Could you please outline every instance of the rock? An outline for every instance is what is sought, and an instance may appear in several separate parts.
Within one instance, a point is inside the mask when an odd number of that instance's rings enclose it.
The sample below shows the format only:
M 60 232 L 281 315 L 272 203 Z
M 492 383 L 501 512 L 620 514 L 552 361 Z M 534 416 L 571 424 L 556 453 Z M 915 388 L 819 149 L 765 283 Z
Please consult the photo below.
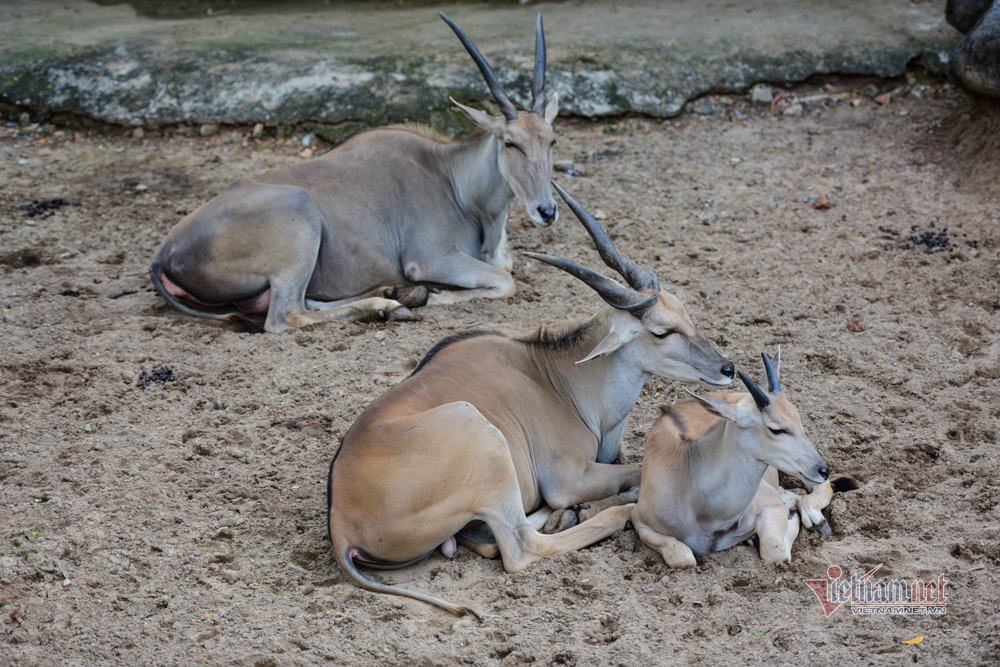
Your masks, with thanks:
M 18 123 L 23 127 L 29 125 L 31 120 L 30 115 L 26 112 L 24 112 L 19 115 L 18 119 Z
M 264 132 L 264 125 L 261 123 L 257 123 L 252 130 L 252 134 L 253 138 L 258 138 L 258 139 L 262 137 Z
M 220 129 L 218 124 L 214 123 L 208 123 L 200 126 L 199 130 L 199 134 L 204 137 L 213 136 L 218 134 Z
M 567 172 L 572 171 L 575 163 L 571 160 L 561 160 L 554 162 L 553 167 L 556 171 L 563 172 Z
M 597 220 L 603 220 L 607 219 L 607 215 L 602 209 L 598 209 L 594 211 L 593 217 Z
M 858 95 L 869 98 L 873 98 L 880 93 L 879 88 L 873 84 L 867 84 L 858 91 Z
M 310 147 L 312 142 L 316 139 L 316 135 L 311 133 L 306 135 L 306 136 L 302 138 L 302 145 L 305 147 Z
M 891 93 L 884 93 L 874 97 L 874 101 L 879 104 L 887 106 L 891 103 Z
M 856 317 L 848 320 L 847 329 L 852 332 L 861 332 L 865 331 L 865 324 Z
M 305 158 L 309 158 L 313 156 L 313 152 L 311 148 L 305 148 L 299 153 L 299 157 Z
M 148 186 L 144 184 L 139 184 L 135 186 L 135 190 L 141 192 L 148 190 Z
M 945 11 L 946 21 L 962 33 L 967 34 L 973 29 L 981 17 L 985 14 L 994 0 L 948 0 Z
M 802 116 L 803 112 L 803 105 L 799 103 L 795 103 L 786 108 L 782 112 L 784 116 L 790 116 L 797 117 Z
M 769 105 L 773 98 L 772 90 L 770 86 L 765 84 L 755 84 L 750 91 L 750 99 L 752 103 L 760 105 Z
M 132 137 L 135 139 L 143 139 L 145 136 L 145 130 L 141 127 L 135 127 L 132 132 Z
M 711 115 L 714 111 L 714 107 L 710 100 L 703 98 L 690 103 L 689 108 L 690 112 L 699 115 Z
M 829 198 L 825 194 L 821 194 L 813 200 L 813 207 L 816 209 L 827 209 L 831 208 L 833 204 Z
M 226 582 L 231 584 L 236 582 L 240 580 L 240 575 L 236 571 L 224 569 L 220 571 L 220 575 Z
M 954 50 L 953 67 L 955 73 L 965 87 L 980 94 L 1000 99 L 1000 2 L 995 2 Z

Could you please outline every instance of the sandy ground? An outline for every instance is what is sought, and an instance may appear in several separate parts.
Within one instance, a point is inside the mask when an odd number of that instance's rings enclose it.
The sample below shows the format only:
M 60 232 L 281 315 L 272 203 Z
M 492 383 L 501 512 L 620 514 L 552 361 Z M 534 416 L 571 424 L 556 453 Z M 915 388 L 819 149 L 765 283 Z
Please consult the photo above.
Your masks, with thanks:
M 792 117 L 770 112 L 751 115 L 738 99 L 711 118 L 684 116 L 665 124 L 634 120 L 609 125 L 560 120 L 558 158 L 573 158 L 581 173 L 558 180 L 593 211 L 602 209 L 615 242 L 683 300 L 700 329 L 751 376 L 760 377 L 759 352 L 783 345 L 782 379 L 821 454 L 836 472 L 856 477 L 863 489 L 836 498 L 828 512 L 833 536 L 801 535 L 790 565 L 764 565 L 746 544 L 702 559 L 696 570 L 673 572 L 630 531 L 514 575 L 462 548 L 452 561 L 438 554 L 405 570 L 373 575 L 473 607 L 485 619 L 482 627 L 413 601 L 366 593 L 349 583 L 331 558 L 325 531 L 325 473 L 338 441 L 365 405 L 396 382 L 438 338 L 465 327 L 486 326 L 524 333 L 540 322 L 590 315 L 601 305 L 595 294 L 559 271 L 517 258 L 515 298 L 424 310 L 422 323 L 326 325 L 279 335 L 249 335 L 174 312 L 149 288 L 145 262 L 183 210 L 191 210 L 235 180 L 302 159 L 299 145 L 240 141 L 249 128 L 226 128 L 220 137 L 113 137 L 71 126 L 44 139 L 0 138 L 0 305 L 0 664 L 257 665 L 637 665 L 697 662 L 795 664 L 994 664 L 999 654 L 997 605 L 1000 546 L 997 434 L 1000 399 L 997 161 L 978 149 L 991 114 L 957 91 L 880 107 L 867 100 Z M 830 562 L 855 575 L 882 564 L 877 577 L 947 579 L 948 614 L 940 617 L 858 617 L 843 607 L 827 619 L 803 579 L 823 577 Z M 512 249 L 546 251 L 597 266 L 598 257 L 567 210 L 554 229 L 536 229 L 515 206 L 509 226 Z M 682 386 L 654 378 L 635 407 L 622 444 L 622 461 L 640 462 L 643 439 L 661 404 L 677 397 Z M 72 201 L 46 218 L 10 208 L 53 196 Z M 928 231 L 947 248 L 929 255 L 906 239 Z M 827 194 L 834 207 L 819 211 L 803 198 Z M 181 381 L 163 383 L 162 363 Z M 855 317 L 865 331 L 848 330 Z

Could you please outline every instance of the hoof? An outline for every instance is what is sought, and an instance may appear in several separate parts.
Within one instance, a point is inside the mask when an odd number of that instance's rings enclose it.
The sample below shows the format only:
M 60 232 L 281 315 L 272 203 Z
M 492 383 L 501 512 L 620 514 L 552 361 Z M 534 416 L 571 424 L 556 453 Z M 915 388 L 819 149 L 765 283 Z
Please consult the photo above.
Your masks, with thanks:
M 412 312 L 405 306 L 401 306 L 389 312 L 387 319 L 397 321 L 421 321 L 422 317 Z
M 430 293 L 428 289 L 422 285 L 402 285 L 385 289 L 383 295 L 385 298 L 397 301 L 407 308 L 412 309 L 419 308 L 425 306 L 428 300 Z
M 557 510 L 550 516 L 542 528 L 540 532 L 544 534 L 553 534 L 558 533 L 573 527 L 580 523 L 580 519 L 577 507 Z

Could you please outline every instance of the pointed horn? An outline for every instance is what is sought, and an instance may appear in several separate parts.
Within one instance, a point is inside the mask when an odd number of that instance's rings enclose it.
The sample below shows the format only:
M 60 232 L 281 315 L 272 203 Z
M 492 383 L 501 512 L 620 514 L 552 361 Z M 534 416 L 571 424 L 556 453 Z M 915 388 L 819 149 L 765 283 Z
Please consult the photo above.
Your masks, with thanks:
M 574 262 L 545 254 L 530 252 L 522 252 L 522 254 L 560 269 L 581 280 L 597 292 L 601 298 L 614 308 L 627 311 L 640 319 L 659 301 L 655 295 L 644 295 L 627 288 L 612 280 L 588 268 Z
M 498 104 L 503 115 L 509 122 L 517 119 L 517 110 L 507 96 L 488 63 L 468 37 L 464 33 L 449 17 L 442 12 L 438 12 L 440 16 L 452 29 L 460 40 L 480 70 L 494 98 Z
M 761 352 L 765 367 L 769 393 L 777 393 L 782 391 L 778 375 L 770 359 L 766 353 Z
M 739 369 L 737 373 L 753 398 L 759 410 L 763 411 L 770 403 L 770 400 L 764 392 L 744 373 Z
M 546 101 L 544 92 L 545 82 L 546 56 L 546 50 L 542 14 L 538 14 L 536 29 L 535 60 L 532 87 L 532 99 L 533 111 L 536 115 L 543 116 Z
M 606 232 L 589 213 L 556 183 L 552 181 L 553 186 L 584 226 L 593 240 L 601 257 L 606 264 L 623 276 L 633 289 L 640 290 L 650 288 L 659 291 L 659 284 L 657 276 L 651 271 L 640 267 L 617 251 Z

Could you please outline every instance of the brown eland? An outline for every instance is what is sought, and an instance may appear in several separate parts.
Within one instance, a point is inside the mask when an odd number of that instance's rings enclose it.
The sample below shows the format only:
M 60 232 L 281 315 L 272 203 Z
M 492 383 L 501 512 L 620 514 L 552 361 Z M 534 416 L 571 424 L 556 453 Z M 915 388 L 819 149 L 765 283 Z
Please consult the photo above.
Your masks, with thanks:
M 768 382 L 766 394 L 742 370 L 737 372 L 750 393 L 711 393 L 661 407 L 663 413 L 646 436 L 639 500 L 631 515 L 639 537 L 675 569 L 695 566 L 695 556 L 720 551 L 757 535 L 761 558 L 767 561 L 791 560 L 791 547 L 799 532 L 798 503 L 809 510 L 802 522 L 808 527 L 825 522 L 821 510 L 829 504 L 833 492 L 858 488 L 850 477 L 828 482 L 829 471 L 805 433 L 798 411 L 783 393 L 778 376 L 780 347 L 773 362 L 762 353 Z M 778 470 L 798 478 L 815 491 L 802 499 L 778 486 Z
M 580 549 L 623 529 L 638 494 L 640 468 L 634 465 L 614 465 L 627 417 L 651 375 L 719 388 L 732 382 L 733 367 L 696 329 L 679 299 L 660 289 L 657 276 L 620 254 L 598 223 L 556 184 L 557 191 L 587 229 L 605 263 L 625 279 L 627 286 L 571 261 L 533 252 L 525 254 L 568 272 L 594 289 L 607 304 L 591 318 L 561 326 L 542 325 L 530 336 L 515 338 L 489 331 L 464 332 L 442 340 L 429 351 L 412 375 L 371 403 L 354 422 L 330 464 L 328 481 L 329 535 L 336 560 L 352 580 L 366 590 L 404 596 L 428 602 L 459 616 L 473 611 L 422 593 L 372 581 L 357 568 L 399 568 L 420 560 L 439 548 L 450 556 L 459 542 L 485 557 L 501 556 L 506 572 L 518 572 L 541 558 Z

